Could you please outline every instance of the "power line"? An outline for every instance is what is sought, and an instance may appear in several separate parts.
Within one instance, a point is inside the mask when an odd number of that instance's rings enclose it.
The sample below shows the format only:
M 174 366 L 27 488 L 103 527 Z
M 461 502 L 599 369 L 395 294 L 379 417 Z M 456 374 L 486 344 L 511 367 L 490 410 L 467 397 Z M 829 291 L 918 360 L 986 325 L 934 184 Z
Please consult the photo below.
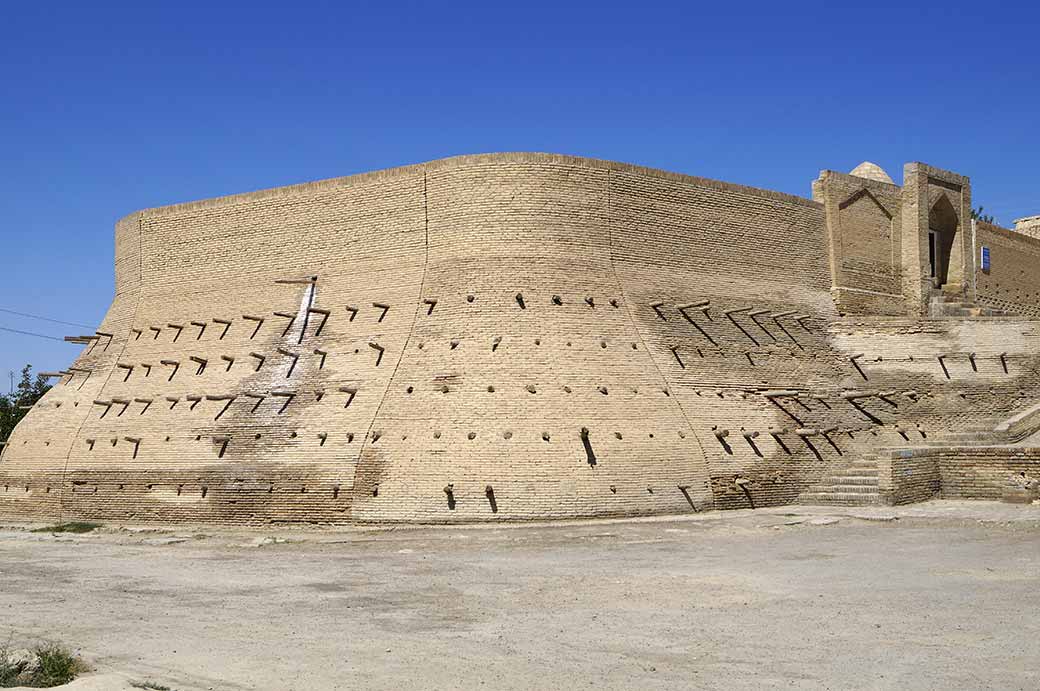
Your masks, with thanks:
M 54 319 L 37 315 L 21 312 L 3 308 L 0 308 L 0 312 L 2 312 L 24 317 L 70 326 L 92 329 L 93 326 Z
M 64 339 L 42 334 L 14 329 L 0 326 L 0 330 L 25 335 L 46 339 L 62 342 L 65 342 Z

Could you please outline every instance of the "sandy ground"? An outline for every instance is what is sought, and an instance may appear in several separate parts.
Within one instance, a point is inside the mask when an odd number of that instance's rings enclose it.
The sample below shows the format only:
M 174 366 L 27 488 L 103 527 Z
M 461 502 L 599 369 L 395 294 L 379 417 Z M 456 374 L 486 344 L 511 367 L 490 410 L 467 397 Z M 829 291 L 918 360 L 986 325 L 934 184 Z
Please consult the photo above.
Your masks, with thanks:
M 330 689 L 759 689 L 1040 689 L 1040 507 L 977 502 L 932 502 L 907 508 L 849 510 L 799 507 L 704 514 L 684 518 L 506 527 L 223 532 L 203 528 L 165 532 L 118 529 L 82 536 L 52 536 L 9 525 L 0 530 L 0 642 L 58 641 L 77 649 L 103 675 L 91 689 L 127 688 L 125 681 L 149 682 L 180 691 L 219 689 L 321 690 Z

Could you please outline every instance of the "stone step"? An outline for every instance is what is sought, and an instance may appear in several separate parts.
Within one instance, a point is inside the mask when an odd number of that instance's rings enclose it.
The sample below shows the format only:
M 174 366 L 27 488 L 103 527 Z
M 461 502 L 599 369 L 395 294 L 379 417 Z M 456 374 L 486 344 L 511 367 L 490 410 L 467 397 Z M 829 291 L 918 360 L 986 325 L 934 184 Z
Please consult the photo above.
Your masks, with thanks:
M 881 499 L 879 494 L 872 494 L 832 493 L 826 492 L 811 492 L 802 495 L 799 499 L 799 503 L 806 504 L 841 506 L 860 506 L 877 505 L 881 504 Z
M 832 476 L 824 480 L 822 484 L 827 485 L 833 485 L 840 484 L 845 485 L 878 486 L 879 479 L 877 475 L 869 476 L 847 475 L 840 475 L 838 476 Z
M 833 494 L 878 494 L 879 489 L 877 485 L 834 484 L 823 484 L 818 487 L 818 491 Z

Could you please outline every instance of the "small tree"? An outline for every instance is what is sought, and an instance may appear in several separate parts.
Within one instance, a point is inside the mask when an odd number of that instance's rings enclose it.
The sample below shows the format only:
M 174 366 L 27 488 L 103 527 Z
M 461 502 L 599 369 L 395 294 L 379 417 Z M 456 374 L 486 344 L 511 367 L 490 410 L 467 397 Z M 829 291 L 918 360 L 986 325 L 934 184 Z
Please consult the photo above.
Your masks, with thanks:
M 991 224 L 995 223 L 994 222 L 994 217 L 991 215 L 984 214 L 984 207 L 980 205 L 977 209 L 972 209 L 972 218 L 976 220 Z
M 0 395 L 0 441 L 7 440 L 14 428 L 27 412 L 24 408 L 34 405 L 50 388 L 47 384 L 47 378 L 40 375 L 33 377 L 31 365 L 26 365 L 23 369 L 19 383 L 14 393 L 9 395 Z

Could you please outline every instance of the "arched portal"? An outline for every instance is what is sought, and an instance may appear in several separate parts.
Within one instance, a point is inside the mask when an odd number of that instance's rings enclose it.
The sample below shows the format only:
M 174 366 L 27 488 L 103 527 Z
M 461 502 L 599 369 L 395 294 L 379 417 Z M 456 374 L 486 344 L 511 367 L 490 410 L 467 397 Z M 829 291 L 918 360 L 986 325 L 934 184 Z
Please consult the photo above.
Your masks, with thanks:
M 952 204 L 946 195 L 940 195 L 930 210 L 929 215 L 928 254 L 928 266 L 933 287 L 938 288 L 948 287 L 952 289 L 959 289 L 963 280 L 962 250 L 958 235 L 960 225 L 957 213 Z

